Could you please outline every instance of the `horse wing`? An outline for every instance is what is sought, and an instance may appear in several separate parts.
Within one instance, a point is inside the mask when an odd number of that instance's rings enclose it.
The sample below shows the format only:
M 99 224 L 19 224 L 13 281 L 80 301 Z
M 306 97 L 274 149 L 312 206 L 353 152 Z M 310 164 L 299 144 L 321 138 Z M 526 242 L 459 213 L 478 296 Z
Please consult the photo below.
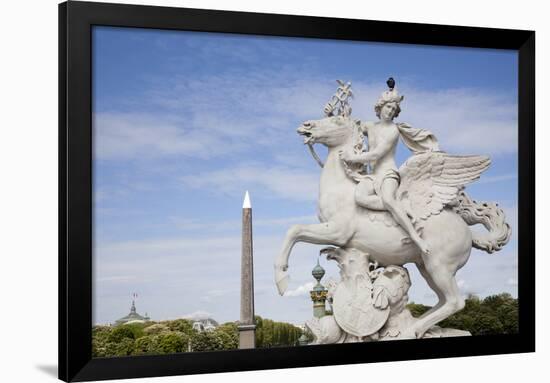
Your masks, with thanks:
M 441 152 L 425 152 L 411 157 L 400 167 L 401 183 L 396 196 L 401 200 L 408 199 L 411 211 L 417 219 L 425 219 L 434 214 L 439 214 L 444 207 L 455 200 L 459 192 L 466 185 L 478 179 L 483 171 L 490 167 L 490 159 L 486 156 L 461 156 L 451 155 Z

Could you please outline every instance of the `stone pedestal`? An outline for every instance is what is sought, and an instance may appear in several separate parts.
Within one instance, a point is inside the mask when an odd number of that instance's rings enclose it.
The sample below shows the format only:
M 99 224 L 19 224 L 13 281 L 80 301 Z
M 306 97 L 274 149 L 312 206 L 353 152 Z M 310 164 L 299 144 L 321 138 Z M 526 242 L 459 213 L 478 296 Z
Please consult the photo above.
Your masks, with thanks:
M 239 335 L 239 349 L 248 349 L 255 348 L 255 330 L 256 326 L 252 324 L 252 325 L 238 325 Z
M 355 249 L 327 248 L 321 252 L 339 264 L 341 280 L 337 283 L 330 283 L 330 287 L 324 295 L 331 297 L 333 313 L 328 315 L 320 316 L 320 308 L 317 312 L 314 305 L 314 317 L 305 324 L 314 337 L 312 344 L 326 344 L 364 342 L 422 338 L 470 336 L 467 331 L 431 326 L 419 336 L 415 331 L 421 319 L 413 316 L 407 307 L 411 282 L 407 268 L 400 266 L 390 265 L 378 268 L 378 264 L 369 262 L 369 255 Z M 311 292 L 314 302 L 320 302 L 322 295 L 316 293 L 315 289 Z M 322 273 L 320 267 L 316 267 L 314 275 L 320 279 Z

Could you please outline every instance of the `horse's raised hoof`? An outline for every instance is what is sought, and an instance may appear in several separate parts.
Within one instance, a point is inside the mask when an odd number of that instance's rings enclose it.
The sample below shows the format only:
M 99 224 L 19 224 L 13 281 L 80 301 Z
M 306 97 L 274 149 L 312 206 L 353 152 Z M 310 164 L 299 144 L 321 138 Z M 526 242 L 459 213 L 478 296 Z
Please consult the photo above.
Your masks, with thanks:
M 275 269 L 275 280 L 278 291 L 281 296 L 284 295 L 284 294 L 288 287 L 289 276 L 287 270 L 288 266 L 277 266 L 276 264 Z

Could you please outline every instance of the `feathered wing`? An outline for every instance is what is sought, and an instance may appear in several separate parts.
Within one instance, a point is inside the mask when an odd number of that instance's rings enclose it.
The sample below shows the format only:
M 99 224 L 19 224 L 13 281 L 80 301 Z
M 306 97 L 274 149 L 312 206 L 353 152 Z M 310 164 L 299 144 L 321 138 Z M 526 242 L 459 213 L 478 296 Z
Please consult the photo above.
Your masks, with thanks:
M 429 151 L 412 156 L 400 167 L 401 182 L 397 194 L 398 199 L 407 204 L 416 219 L 426 219 L 434 214 L 439 214 L 446 205 L 454 201 L 464 186 L 478 179 L 483 171 L 490 167 L 490 158 L 486 156 L 461 156 L 451 155 L 441 152 L 433 152 Z

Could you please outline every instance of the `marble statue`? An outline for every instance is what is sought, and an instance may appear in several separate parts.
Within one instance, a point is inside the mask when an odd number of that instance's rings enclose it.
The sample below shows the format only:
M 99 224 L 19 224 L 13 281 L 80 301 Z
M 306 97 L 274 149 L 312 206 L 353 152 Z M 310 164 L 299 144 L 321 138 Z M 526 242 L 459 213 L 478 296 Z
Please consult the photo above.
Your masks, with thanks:
M 440 328 L 435 325 L 463 308 L 464 302 L 454 275 L 469 259 L 472 247 L 491 253 L 499 250 L 508 243 L 511 232 L 503 211 L 493 202 L 473 202 L 465 192 L 465 186 L 477 180 L 490 165 L 489 157 L 481 155 L 452 155 L 440 150 L 437 139 L 432 132 L 393 121 L 400 113 L 403 96 L 398 93 L 394 78 L 387 80 L 388 89 L 380 97 L 374 108 L 378 122 L 363 122 L 352 118 L 349 103 L 352 97 L 351 84 L 338 81 L 339 86 L 336 93 L 324 108 L 325 118 L 304 122 L 297 130 L 322 168 L 318 204 L 319 224 L 296 224 L 288 230 L 281 251 L 275 262 L 275 281 L 280 295 L 285 293 L 288 283 L 288 263 L 292 248 L 298 241 L 329 246 L 321 253 L 339 264 L 341 280 L 330 287 L 329 292 L 332 315 L 311 320 L 306 325 L 314 335 L 316 343 L 330 343 L 444 336 L 460 336 L 468 334 L 458 330 Z M 406 308 L 410 283 L 408 272 L 403 266 L 413 262 L 438 298 L 437 304 L 419 318 L 414 318 Z M 395 150 L 400 138 L 412 154 L 399 168 L 395 161 Z M 314 143 L 328 147 L 328 156 L 323 164 L 313 148 Z M 468 226 L 482 224 L 488 230 L 482 233 L 472 232 Z

